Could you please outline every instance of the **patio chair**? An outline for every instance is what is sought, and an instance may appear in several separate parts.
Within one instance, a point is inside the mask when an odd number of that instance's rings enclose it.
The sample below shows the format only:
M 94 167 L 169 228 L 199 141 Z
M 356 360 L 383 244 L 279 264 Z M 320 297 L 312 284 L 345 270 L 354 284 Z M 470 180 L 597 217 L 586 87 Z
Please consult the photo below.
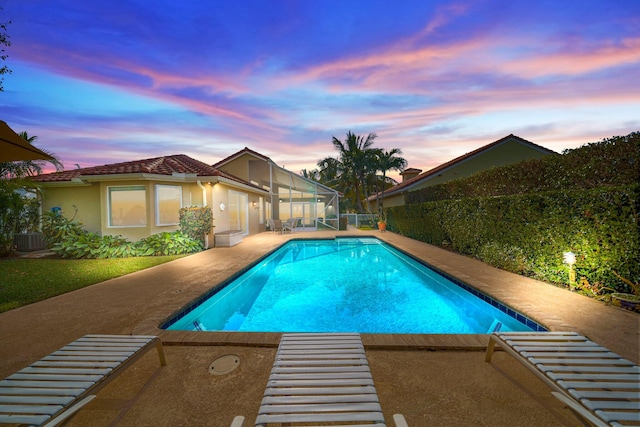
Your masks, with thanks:
M 40 360 L 10 376 L 0 382 L 0 424 L 22 424 L 52 426 L 58 425 L 71 417 L 85 405 L 95 398 L 97 392 L 111 381 L 121 372 L 152 348 L 157 348 L 161 366 L 167 365 L 160 339 L 154 336 L 96 335 L 87 335 L 63 347 Z
M 283 224 L 281 220 L 272 219 L 268 219 L 267 222 L 271 231 L 275 234 L 276 232 L 280 232 L 284 235 L 284 229 Z
M 359 333 L 329 334 L 301 334 L 283 334 L 277 352 L 276 357 L 255 424 L 256 427 L 264 427 L 271 423 L 282 423 L 288 425 L 295 425 L 311 423 L 315 425 L 336 425 L 333 423 L 352 423 L 339 425 L 362 426 L 368 425 L 384 426 L 384 419 Z M 397 427 L 408 427 L 402 415 L 397 414 L 393 417 Z M 240 416 L 235 419 L 241 425 Z
M 288 218 L 283 224 L 283 233 L 287 231 L 291 233 L 293 233 L 296 229 L 299 222 L 299 218 Z
M 490 363 L 496 344 L 518 360 L 553 390 L 552 394 L 567 405 L 580 418 L 584 419 L 597 426 L 640 425 L 640 367 L 603 347 L 574 332 L 497 332 L 492 334 L 486 352 L 485 361 Z

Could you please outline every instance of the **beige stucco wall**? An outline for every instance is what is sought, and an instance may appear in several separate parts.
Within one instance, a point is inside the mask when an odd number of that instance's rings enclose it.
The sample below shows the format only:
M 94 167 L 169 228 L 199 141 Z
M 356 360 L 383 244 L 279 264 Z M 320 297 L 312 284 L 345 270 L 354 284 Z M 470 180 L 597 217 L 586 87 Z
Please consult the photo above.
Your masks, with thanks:
M 227 213 L 227 207 L 229 206 L 228 199 L 228 190 L 231 188 L 221 183 L 218 183 L 212 187 L 212 195 L 213 199 L 212 210 L 214 221 L 214 232 L 217 233 L 230 230 L 229 221 Z M 224 211 L 220 209 L 220 202 L 226 206 Z
M 249 160 L 256 160 L 256 157 L 248 154 L 242 154 L 236 158 L 232 161 L 221 166 L 220 169 L 230 174 L 243 179 L 249 182 Z
M 404 196 L 403 194 L 398 194 L 390 197 L 385 198 L 384 201 L 383 205 L 386 209 L 388 207 L 399 206 L 404 205 L 405 201 Z M 376 207 L 376 201 L 373 201 L 372 205 L 372 209 Z
M 43 197 L 42 206 L 43 212 L 50 212 L 53 207 L 60 207 L 64 216 L 70 219 L 75 217 L 75 221 L 82 223 L 87 230 L 94 232 L 101 232 L 101 206 L 99 184 L 95 184 L 88 186 L 62 187 L 46 187 L 40 191 Z
M 86 230 L 104 235 L 121 235 L 131 241 L 136 241 L 148 236 L 165 231 L 171 232 L 179 229 L 179 225 L 156 225 L 155 184 L 182 186 L 182 207 L 203 205 L 203 190 L 195 183 L 173 182 L 160 181 L 120 180 L 118 181 L 103 181 L 84 186 L 46 187 L 43 191 L 43 211 L 47 211 L 56 206 L 61 207 L 63 215 L 68 218 L 72 218 L 77 209 L 75 220 L 81 222 Z M 146 226 L 136 227 L 121 227 L 109 225 L 108 201 L 108 189 L 112 186 L 144 186 L 146 190 Z M 211 185 L 204 183 L 207 193 L 207 202 L 211 202 Z

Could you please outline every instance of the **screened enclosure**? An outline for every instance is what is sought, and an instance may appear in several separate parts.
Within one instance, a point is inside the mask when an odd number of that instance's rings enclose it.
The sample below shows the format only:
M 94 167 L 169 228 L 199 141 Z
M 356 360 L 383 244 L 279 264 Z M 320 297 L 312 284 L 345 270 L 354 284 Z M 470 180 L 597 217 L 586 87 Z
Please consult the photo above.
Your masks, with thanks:
M 309 228 L 326 227 L 338 230 L 339 193 L 330 188 L 280 167 L 271 161 L 257 160 L 250 160 L 249 165 L 249 181 L 270 192 L 270 200 L 265 200 L 265 211 L 267 218 L 286 220 L 290 218 L 299 218 L 298 226 Z

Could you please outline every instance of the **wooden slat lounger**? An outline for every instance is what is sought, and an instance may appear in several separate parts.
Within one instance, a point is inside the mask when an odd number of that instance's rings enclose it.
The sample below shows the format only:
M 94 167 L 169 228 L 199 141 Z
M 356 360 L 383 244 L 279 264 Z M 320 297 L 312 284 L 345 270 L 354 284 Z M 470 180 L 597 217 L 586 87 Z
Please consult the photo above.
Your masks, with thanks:
M 499 332 L 491 335 L 486 353 L 485 361 L 490 362 L 496 344 L 520 361 L 551 388 L 554 396 L 569 406 L 575 413 L 597 426 L 640 426 L 640 367 L 579 334 L 571 332 Z
M 54 426 L 67 419 L 95 397 L 96 392 L 106 385 L 123 370 L 152 348 L 157 349 L 161 365 L 167 365 L 160 339 L 153 336 L 99 335 L 87 335 L 77 340 L 10 376 L 0 382 L 0 424 L 21 424 Z
M 322 426 L 331 423 L 351 423 L 339 425 L 352 426 L 384 426 L 384 419 L 363 347 L 359 334 L 350 333 L 342 334 L 283 334 L 255 425 L 262 427 L 272 423 L 317 423 Z M 406 423 L 402 415 L 394 415 L 394 419 L 398 427 L 407 427 Z

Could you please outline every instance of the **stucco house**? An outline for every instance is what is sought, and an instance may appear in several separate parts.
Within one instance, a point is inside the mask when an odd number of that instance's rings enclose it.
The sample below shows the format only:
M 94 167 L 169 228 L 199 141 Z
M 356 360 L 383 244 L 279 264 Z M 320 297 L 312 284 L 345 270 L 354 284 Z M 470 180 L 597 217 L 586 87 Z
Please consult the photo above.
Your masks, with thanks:
M 267 192 L 241 179 L 225 173 L 186 155 L 171 155 L 147 159 L 64 171 L 36 176 L 32 179 L 41 184 L 42 211 L 61 211 L 63 215 L 81 222 L 87 230 L 104 235 L 120 235 L 133 241 L 164 231 L 178 230 L 179 208 L 189 206 L 212 206 L 215 232 L 230 230 L 242 230 L 246 234 L 260 232 L 259 212 L 240 205 L 240 203 L 257 203 Z
M 41 185 L 40 195 L 43 211 L 59 211 L 67 217 L 80 221 L 87 230 L 104 235 L 120 235 L 133 241 L 161 232 L 179 230 L 179 208 L 191 206 L 211 206 L 216 235 L 231 231 L 240 231 L 243 236 L 265 231 L 268 218 L 304 218 L 304 225 L 315 226 L 319 213 L 338 211 L 338 193 L 278 166 L 267 157 L 247 148 L 212 166 L 182 154 L 70 170 L 36 176 L 32 179 Z
M 405 196 L 407 192 L 414 191 L 427 187 L 470 176 L 481 171 L 522 161 L 557 154 L 553 151 L 511 134 L 500 139 L 461 156 L 425 172 L 414 168 L 405 169 L 402 174 L 402 182 L 396 186 L 387 190 L 382 194 L 384 207 L 400 206 L 405 204 Z M 368 199 L 373 212 L 377 210 L 376 194 Z

